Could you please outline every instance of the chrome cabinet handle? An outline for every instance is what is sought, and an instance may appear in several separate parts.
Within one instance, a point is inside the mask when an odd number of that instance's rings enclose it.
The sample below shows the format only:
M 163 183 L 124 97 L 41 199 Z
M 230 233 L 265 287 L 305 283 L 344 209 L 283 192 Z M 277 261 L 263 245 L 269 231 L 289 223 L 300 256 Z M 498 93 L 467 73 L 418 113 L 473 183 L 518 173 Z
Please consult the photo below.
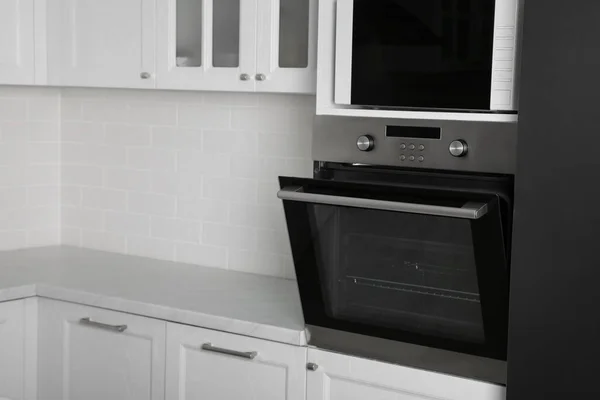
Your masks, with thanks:
M 245 73 L 244 73 L 240 75 L 240 80 L 245 81 L 247 81 L 251 79 L 250 75 Z
M 260 73 L 256 75 L 255 78 L 258 81 L 265 81 L 266 79 L 266 75 L 261 73 Z
M 117 332 L 121 333 L 125 331 L 128 327 L 127 325 L 111 325 L 93 321 L 89 318 L 81 318 L 79 321 L 80 324 L 88 326 Z
M 229 355 L 248 359 L 253 360 L 258 354 L 256 351 L 248 352 L 243 352 L 232 350 L 216 347 L 209 343 L 205 343 L 200 347 L 204 350 L 217 353 Z
M 320 367 L 317 364 L 313 363 L 307 363 L 306 368 L 310 371 L 315 371 Z
M 278 192 L 278 197 L 283 200 L 332 205 L 349 207 L 373 209 L 417 214 L 430 215 L 476 220 L 486 215 L 488 211 L 487 203 L 469 202 L 465 203 L 462 207 L 452 207 L 424 204 L 397 202 L 373 199 L 348 197 L 308 193 L 304 192 L 303 187 L 285 187 Z
M 153 76 L 148 72 L 143 72 L 140 74 L 140 78 L 143 79 L 149 79 Z

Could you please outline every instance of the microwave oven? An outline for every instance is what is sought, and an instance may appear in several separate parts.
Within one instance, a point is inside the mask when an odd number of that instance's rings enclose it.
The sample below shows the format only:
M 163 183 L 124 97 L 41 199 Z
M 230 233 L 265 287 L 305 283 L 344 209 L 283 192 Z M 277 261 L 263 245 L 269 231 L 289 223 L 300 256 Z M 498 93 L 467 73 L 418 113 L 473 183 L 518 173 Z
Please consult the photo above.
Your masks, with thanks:
M 519 52 L 523 0 L 337 0 L 335 12 L 334 69 L 334 88 L 333 99 L 336 107 L 379 109 L 516 114 L 518 99 Z

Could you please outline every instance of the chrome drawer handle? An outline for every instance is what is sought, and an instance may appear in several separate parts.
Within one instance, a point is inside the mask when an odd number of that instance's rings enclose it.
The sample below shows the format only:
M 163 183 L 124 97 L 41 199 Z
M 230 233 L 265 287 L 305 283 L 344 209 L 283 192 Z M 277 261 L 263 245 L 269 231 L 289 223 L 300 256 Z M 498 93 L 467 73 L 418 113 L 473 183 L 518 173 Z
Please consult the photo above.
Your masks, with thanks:
M 235 356 L 252 360 L 259 354 L 256 351 L 248 352 L 243 352 L 232 350 L 216 347 L 209 343 L 205 343 L 200 347 L 204 350 L 217 353 Z
M 88 326 L 117 332 L 121 333 L 125 331 L 128 327 L 127 325 L 111 325 L 93 321 L 89 318 L 81 318 L 79 321 L 80 324 Z

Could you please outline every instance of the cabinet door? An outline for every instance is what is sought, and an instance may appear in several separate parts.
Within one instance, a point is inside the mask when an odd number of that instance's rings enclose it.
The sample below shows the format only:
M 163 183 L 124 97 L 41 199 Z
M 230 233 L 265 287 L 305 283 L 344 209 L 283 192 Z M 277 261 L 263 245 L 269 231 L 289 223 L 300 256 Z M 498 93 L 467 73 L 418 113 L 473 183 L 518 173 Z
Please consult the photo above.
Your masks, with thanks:
M 81 400 L 159 400 L 164 399 L 165 347 L 165 322 L 137 316 L 40 298 L 39 321 L 39 400 Z
M 255 91 L 254 75 L 256 68 L 256 0 L 158 0 L 158 69 L 157 84 L 159 88 L 166 88 L 201 90 Z
M 258 30 L 257 91 L 264 92 L 316 93 L 317 29 L 317 0 L 259 0 Z
M 54 85 L 145 88 L 155 87 L 154 75 L 155 55 L 155 0 L 50 0 L 48 6 L 48 30 L 49 82 Z
M 36 372 L 37 366 L 37 335 L 36 322 L 37 317 L 36 298 L 16 301 L 0 303 L 0 400 L 36 400 L 37 378 Z
M 505 388 L 490 384 L 389 364 L 333 353 L 312 349 L 308 350 L 308 362 L 316 364 L 316 371 L 308 371 L 307 382 L 307 400 L 442 400 L 505 400 Z
M 34 64 L 34 0 L 2 0 L 0 3 L 0 84 L 33 84 L 35 71 Z
M 305 377 L 306 349 L 304 348 L 176 324 L 167 324 L 167 380 L 166 399 L 171 400 L 217 399 L 222 400 L 305 400 Z

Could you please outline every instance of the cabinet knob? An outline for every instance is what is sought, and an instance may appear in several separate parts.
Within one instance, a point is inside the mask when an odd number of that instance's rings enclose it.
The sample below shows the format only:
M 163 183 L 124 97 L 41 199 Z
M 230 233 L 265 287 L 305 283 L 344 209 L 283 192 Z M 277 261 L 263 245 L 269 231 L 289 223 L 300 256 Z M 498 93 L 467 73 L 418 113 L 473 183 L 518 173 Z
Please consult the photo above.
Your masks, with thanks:
M 317 364 L 313 363 L 308 363 L 306 366 L 307 370 L 311 371 L 315 371 L 320 367 Z
M 251 79 L 250 75 L 245 73 L 244 73 L 240 75 L 240 80 L 245 81 L 247 81 Z
M 151 73 L 147 72 L 142 72 L 140 75 L 141 79 L 150 79 L 152 77 Z
M 256 73 L 255 79 L 258 81 L 265 81 L 266 79 L 266 75 L 261 73 L 257 74 Z

